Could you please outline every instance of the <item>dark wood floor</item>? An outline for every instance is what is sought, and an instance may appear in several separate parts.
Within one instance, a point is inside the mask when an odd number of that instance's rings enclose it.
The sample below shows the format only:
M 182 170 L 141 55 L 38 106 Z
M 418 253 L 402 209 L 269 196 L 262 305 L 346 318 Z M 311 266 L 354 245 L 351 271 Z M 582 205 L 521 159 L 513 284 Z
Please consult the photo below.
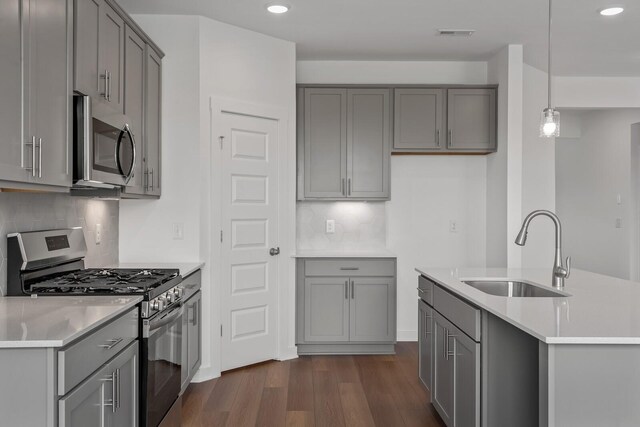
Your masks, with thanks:
M 269 362 L 224 373 L 221 377 L 210 381 L 190 385 L 183 397 L 183 426 L 227 426 L 231 427 L 252 426 L 287 426 L 344 427 L 361 426 L 396 427 L 404 426 L 445 427 L 428 400 L 428 394 L 417 377 L 417 343 L 399 343 L 396 348 L 397 354 L 392 356 L 305 356 L 285 362 Z

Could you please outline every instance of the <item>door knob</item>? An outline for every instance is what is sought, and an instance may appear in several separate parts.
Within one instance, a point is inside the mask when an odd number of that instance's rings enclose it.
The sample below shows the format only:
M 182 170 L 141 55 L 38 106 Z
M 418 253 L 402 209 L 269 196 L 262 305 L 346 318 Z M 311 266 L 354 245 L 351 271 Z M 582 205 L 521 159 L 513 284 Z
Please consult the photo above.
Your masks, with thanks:
M 271 256 L 274 256 L 279 255 L 280 251 L 280 248 L 278 247 L 274 248 L 271 248 L 269 252 Z

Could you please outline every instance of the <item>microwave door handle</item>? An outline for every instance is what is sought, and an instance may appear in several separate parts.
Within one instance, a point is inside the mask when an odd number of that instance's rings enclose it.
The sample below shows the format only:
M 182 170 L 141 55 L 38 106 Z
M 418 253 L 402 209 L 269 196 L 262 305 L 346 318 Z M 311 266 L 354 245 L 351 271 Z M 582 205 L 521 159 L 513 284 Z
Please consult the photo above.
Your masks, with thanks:
M 120 148 L 125 131 L 124 129 L 120 131 L 118 138 L 115 145 L 114 159 L 115 161 L 116 167 L 121 176 L 125 176 L 120 160 Z
M 132 160 L 130 169 L 125 179 L 125 185 L 127 185 L 134 175 L 136 160 L 136 146 L 133 134 L 127 124 L 124 129 L 124 130 L 128 136 L 131 145 L 132 151 Z

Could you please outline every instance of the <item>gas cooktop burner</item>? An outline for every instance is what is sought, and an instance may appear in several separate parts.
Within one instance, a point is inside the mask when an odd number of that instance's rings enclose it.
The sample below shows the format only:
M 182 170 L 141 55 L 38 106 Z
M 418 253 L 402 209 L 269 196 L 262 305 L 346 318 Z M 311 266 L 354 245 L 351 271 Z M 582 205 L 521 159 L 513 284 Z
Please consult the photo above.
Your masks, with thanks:
M 69 294 L 144 294 L 178 276 L 178 270 L 170 269 L 93 269 L 75 271 L 61 276 L 50 277 L 30 285 L 31 293 L 38 294 L 64 293 Z

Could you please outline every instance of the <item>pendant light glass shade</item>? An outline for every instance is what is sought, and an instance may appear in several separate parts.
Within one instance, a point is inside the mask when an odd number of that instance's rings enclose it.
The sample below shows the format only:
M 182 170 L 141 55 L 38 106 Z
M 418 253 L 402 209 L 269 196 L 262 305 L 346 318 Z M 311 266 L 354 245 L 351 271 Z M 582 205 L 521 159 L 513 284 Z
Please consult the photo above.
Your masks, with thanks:
M 560 134 L 560 113 L 556 110 L 552 108 L 545 108 L 542 113 L 540 128 L 540 137 L 545 137 L 549 138 L 554 137 L 558 137 Z

